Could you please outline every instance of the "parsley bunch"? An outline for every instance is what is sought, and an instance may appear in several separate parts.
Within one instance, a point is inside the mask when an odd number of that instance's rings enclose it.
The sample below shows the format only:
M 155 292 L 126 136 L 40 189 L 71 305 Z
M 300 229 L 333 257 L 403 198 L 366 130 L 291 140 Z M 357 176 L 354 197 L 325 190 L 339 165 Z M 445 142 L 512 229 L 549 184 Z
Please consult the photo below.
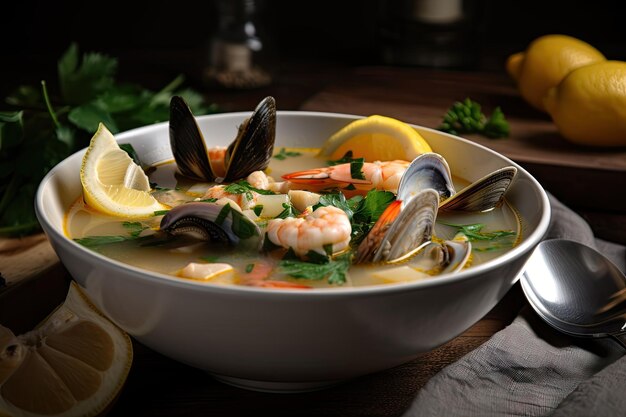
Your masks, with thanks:
M 202 95 L 190 89 L 180 89 L 184 79 L 180 76 L 156 93 L 133 84 L 118 84 L 114 79 L 118 64 L 117 59 L 98 53 L 84 53 L 81 59 L 77 44 L 72 44 L 58 62 L 58 94 L 50 96 L 45 81 L 39 86 L 21 86 L 5 100 L 11 111 L 0 111 L 0 235 L 15 236 L 28 234 L 40 230 L 34 211 L 34 196 L 39 183 L 48 171 L 67 156 L 87 146 L 100 121 L 113 133 L 167 120 L 169 116 L 169 102 L 172 95 L 182 95 L 197 115 L 217 111 L 216 105 L 205 105 Z
M 455 102 L 448 110 L 444 116 L 442 124 L 438 128 L 438 130 L 457 135 L 467 133 L 478 133 L 490 138 L 498 138 L 507 137 L 510 132 L 510 127 L 503 114 L 500 107 L 496 107 L 490 117 L 482 113 L 480 104 L 467 98 L 462 102 Z

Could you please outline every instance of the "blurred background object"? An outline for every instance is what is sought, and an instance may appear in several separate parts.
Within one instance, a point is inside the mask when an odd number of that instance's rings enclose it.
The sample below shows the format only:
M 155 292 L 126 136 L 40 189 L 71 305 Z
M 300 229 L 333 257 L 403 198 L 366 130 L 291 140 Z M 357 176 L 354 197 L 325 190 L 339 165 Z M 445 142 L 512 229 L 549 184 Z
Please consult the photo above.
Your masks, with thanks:
M 264 47 L 263 42 L 258 33 L 254 20 L 257 11 L 255 0 L 216 0 L 218 20 L 218 29 L 211 40 L 208 64 L 203 73 L 204 80 L 210 86 L 238 89 L 244 89 L 261 87 L 267 85 L 271 82 L 270 74 L 260 64 Z
M 626 4 L 609 0 L 581 3 L 559 0 L 548 1 L 500 2 L 493 0 L 319 0 L 311 3 L 286 0 L 211 0 L 200 2 L 185 0 L 174 2 L 161 0 L 109 1 L 95 9 L 88 3 L 75 1 L 53 2 L 41 0 L 24 0 L 3 5 L 4 21 L 0 28 L 3 41 L 1 89 L 4 94 L 10 86 L 40 81 L 42 74 L 55 74 L 57 59 L 73 40 L 84 51 L 98 51 L 120 58 L 120 78 L 157 88 L 184 70 L 190 82 L 202 85 L 204 71 L 213 52 L 215 66 L 233 65 L 223 47 L 233 42 L 247 45 L 247 59 L 237 58 L 236 65 L 255 65 L 257 59 L 263 59 L 263 69 L 274 76 L 281 76 L 290 70 L 289 64 L 331 63 L 348 66 L 363 65 L 398 65 L 501 72 L 507 55 L 525 49 L 532 39 L 547 33 L 563 33 L 579 38 L 595 46 L 610 59 L 626 60 L 626 33 L 621 22 Z

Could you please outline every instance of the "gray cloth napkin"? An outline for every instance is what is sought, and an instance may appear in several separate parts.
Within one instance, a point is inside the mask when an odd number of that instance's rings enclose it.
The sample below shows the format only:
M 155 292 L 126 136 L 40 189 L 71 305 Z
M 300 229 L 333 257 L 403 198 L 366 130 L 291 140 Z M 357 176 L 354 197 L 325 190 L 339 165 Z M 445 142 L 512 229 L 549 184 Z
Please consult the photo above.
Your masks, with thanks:
M 569 337 L 555 330 L 543 322 L 527 304 L 520 312 L 514 322 L 476 349 L 442 370 L 428 382 L 405 413 L 403 417 L 430 416 L 558 416 L 577 417 L 626 416 L 626 359 L 624 349 L 611 339 L 589 339 Z M 622 271 L 626 270 L 626 247 L 595 238 L 589 225 L 579 216 L 550 195 L 553 216 L 547 238 L 563 238 L 577 241 L 596 248 L 611 259 Z

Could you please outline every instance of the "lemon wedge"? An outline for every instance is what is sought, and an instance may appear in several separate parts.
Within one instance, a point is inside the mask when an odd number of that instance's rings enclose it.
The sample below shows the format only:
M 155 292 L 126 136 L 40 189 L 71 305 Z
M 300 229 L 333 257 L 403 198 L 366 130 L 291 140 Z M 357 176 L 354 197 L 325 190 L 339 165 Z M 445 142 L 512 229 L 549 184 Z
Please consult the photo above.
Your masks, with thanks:
M 7 328 L 0 326 L 0 415 L 21 416 L 91 416 L 101 414 L 118 395 L 128 375 L 133 359 L 132 343 L 129 336 L 97 311 L 76 283 L 72 282 L 64 303 L 57 309 L 37 328 L 17 337 Z
M 140 166 L 134 163 L 128 154 L 119 147 L 112 134 L 101 122 L 99 128 L 91 140 L 90 144 L 83 158 L 80 174 L 84 198 L 87 205 L 98 211 L 115 216 L 142 218 L 152 216 L 154 212 L 165 208 L 149 193 L 150 187 L 148 178 Z
M 348 151 L 352 151 L 354 158 L 363 158 L 367 161 L 379 161 L 402 160 L 411 161 L 419 155 L 432 151 L 429 145 L 415 129 L 402 121 L 393 118 L 377 115 L 374 115 L 351 122 L 331 136 L 323 145 L 319 154 L 334 160 L 342 158 Z

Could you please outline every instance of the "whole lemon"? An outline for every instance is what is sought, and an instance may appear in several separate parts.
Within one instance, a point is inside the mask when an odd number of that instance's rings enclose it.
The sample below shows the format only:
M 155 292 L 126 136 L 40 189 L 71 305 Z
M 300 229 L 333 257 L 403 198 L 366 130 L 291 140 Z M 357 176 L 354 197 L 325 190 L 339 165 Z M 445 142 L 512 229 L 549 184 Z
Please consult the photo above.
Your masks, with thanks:
M 562 136 L 575 143 L 587 145 L 612 147 L 619 146 L 626 146 L 626 62 L 618 61 L 604 61 L 578 68 L 570 72 L 557 86 L 550 89 L 544 100 L 545 106 Z
M 519 52 L 508 57 L 506 64 L 507 73 L 517 82 L 520 93 L 525 100 L 536 108 L 542 111 L 546 110 L 543 103 L 543 99 L 549 88 L 556 86 L 571 70 L 592 63 L 606 60 L 603 54 L 586 42 L 566 35 L 552 34 L 542 36 L 531 42 L 525 52 Z

